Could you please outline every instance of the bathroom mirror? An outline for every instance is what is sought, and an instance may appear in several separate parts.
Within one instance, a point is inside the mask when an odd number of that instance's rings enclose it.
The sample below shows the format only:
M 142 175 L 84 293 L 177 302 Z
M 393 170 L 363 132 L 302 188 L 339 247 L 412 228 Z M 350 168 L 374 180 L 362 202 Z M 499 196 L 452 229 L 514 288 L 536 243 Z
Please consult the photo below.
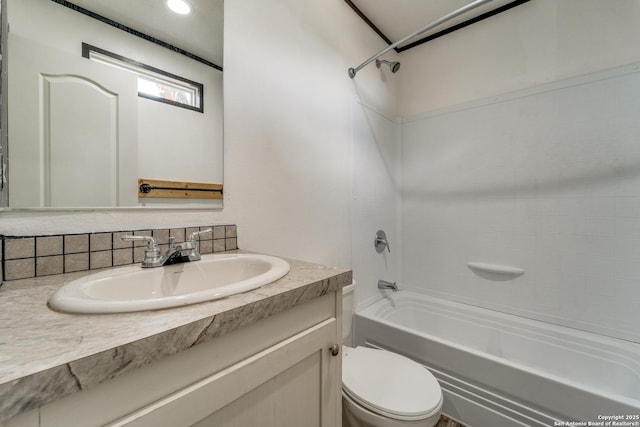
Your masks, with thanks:
M 223 199 L 194 196 L 159 198 L 141 195 L 139 178 L 194 187 L 201 184 L 223 186 L 223 107 L 222 92 L 223 0 L 187 0 L 192 12 L 183 16 L 170 11 L 165 0 L 3 0 L 2 12 L 8 24 L 8 34 L 2 39 L 3 49 L 3 111 L 3 147 L 8 147 L 6 175 L 8 183 L 8 199 L 0 207 L 14 209 L 84 209 L 147 207 L 156 208 L 221 208 Z M 139 77 L 142 73 L 154 82 L 163 80 L 161 93 L 172 92 L 184 82 L 194 83 L 181 93 L 200 87 L 203 92 L 192 95 L 201 104 L 186 107 L 164 95 L 143 96 Z M 82 46 L 88 46 L 141 68 L 139 73 L 124 69 L 121 64 L 88 57 Z

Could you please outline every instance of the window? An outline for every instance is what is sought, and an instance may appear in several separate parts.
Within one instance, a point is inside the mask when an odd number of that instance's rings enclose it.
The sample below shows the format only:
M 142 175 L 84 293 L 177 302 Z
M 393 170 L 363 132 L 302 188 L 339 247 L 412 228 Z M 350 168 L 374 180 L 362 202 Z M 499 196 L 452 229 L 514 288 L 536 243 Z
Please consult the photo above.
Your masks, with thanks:
M 82 43 L 82 56 L 91 60 L 136 74 L 138 78 L 138 96 L 172 105 L 197 111 L 203 113 L 203 85 L 198 83 L 147 65 L 87 44 Z

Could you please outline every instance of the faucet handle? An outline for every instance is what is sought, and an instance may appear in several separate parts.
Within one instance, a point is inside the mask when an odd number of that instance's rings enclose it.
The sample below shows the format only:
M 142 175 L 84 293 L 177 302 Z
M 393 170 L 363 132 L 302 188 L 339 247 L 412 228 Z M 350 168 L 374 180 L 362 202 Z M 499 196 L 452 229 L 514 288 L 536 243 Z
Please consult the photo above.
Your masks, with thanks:
M 378 253 L 382 253 L 384 250 L 386 248 L 390 254 L 390 246 L 387 240 L 387 238 L 386 233 L 382 230 L 378 230 L 376 233 L 374 241 L 374 246 L 376 250 Z
M 144 252 L 144 259 L 142 263 L 144 267 L 150 265 L 145 265 L 155 262 L 161 258 L 161 252 L 159 247 L 155 238 L 150 236 L 144 236 L 126 235 L 121 238 L 124 241 L 147 241 L 147 246 Z
M 212 228 L 210 228 L 200 231 L 192 232 L 189 237 L 188 241 L 193 242 L 195 242 L 195 239 L 201 235 L 207 234 L 212 232 Z
M 150 249 L 158 246 L 157 242 L 155 238 L 150 236 L 125 235 L 120 238 L 124 241 L 147 241 L 149 250 Z

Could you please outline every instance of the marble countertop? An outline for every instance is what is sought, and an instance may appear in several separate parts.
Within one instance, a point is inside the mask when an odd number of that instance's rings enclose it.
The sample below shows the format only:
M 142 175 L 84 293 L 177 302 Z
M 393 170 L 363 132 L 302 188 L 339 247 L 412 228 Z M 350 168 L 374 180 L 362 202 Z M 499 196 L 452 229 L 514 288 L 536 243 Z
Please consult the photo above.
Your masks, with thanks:
M 330 292 L 337 290 L 351 283 L 352 275 L 350 270 L 324 266 L 288 259 L 291 269 L 285 277 L 255 290 L 220 300 L 163 310 L 118 314 L 90 315 L 64 314 L 50 310 L 46 304 L 50 296 L 64 283 L 94 272 L 75 273 L 6 282 L 0 289 L 0 422 L 64 396 L 100 383 L 164 357 L 181 351 Z

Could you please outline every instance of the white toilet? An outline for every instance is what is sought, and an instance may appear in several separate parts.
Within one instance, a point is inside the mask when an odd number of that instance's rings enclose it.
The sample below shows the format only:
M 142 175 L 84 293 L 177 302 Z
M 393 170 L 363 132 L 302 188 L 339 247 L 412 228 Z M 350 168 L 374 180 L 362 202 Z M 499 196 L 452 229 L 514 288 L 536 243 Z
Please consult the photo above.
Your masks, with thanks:
M 434 427 L 440 418 L 443 399 L 441 388 L 433 375 L 421 365 L 405 357 L 388 351 L 361 347 L 352 348 L 347 345 L 351 343 L 351 330 L 353 307 L 354 284 L 343 289 L 343 309 L 344 313 L 343 330 L 344 344 L 342 354 L 342 383 L 343 427 Z

